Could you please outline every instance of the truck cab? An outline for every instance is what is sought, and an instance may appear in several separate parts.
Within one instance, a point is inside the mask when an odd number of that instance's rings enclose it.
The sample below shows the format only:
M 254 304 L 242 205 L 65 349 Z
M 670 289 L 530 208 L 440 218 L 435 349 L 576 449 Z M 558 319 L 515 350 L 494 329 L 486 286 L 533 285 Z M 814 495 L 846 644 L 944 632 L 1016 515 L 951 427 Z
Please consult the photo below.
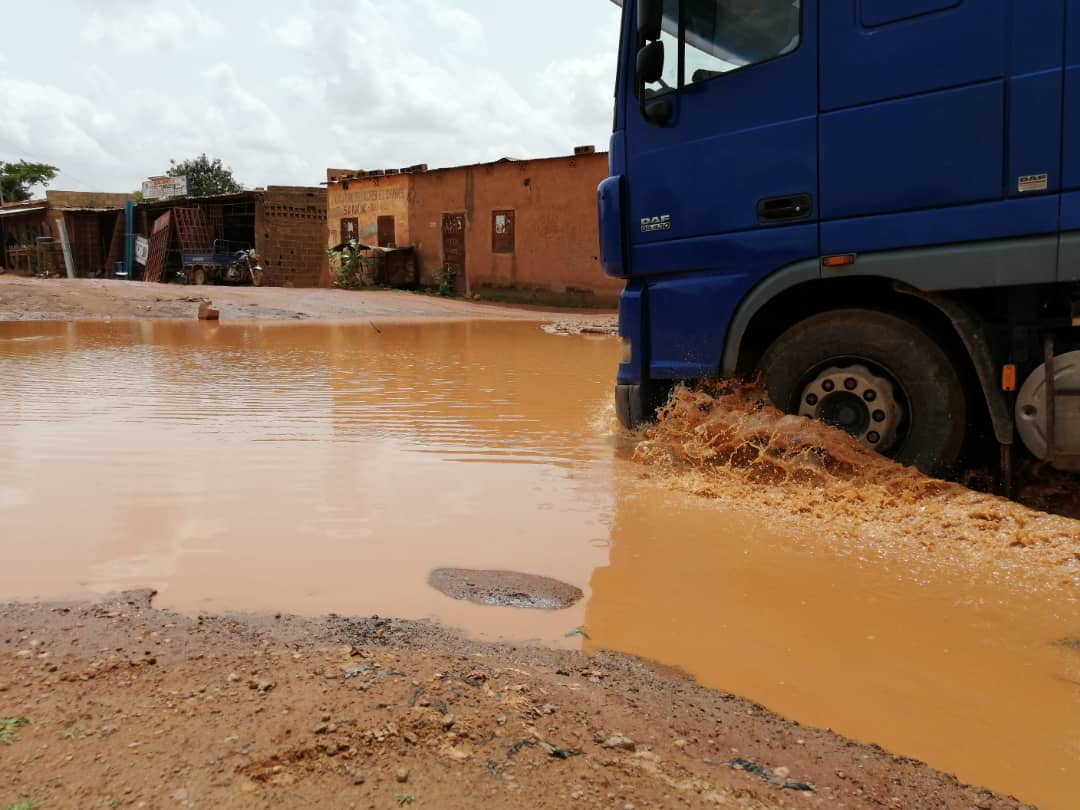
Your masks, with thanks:
M 1080 0 L 641 0 L 624 5 L 610 176 L 599 188 L 601 259 L 606 273 L 626 280 L 619 316 L 625 350 L 616 385 L 616 409 L 623 424 L 633 428 L 650 419 L 677 381 L 759 376 L 777 407 L 840 426 L 869 446 L 930 473 L 946 473 L 977 445 L 997 443 L 1006 466 L 1018 437 L 1033 455 L 1067 469 L 1080 463 L 1080 288 Z

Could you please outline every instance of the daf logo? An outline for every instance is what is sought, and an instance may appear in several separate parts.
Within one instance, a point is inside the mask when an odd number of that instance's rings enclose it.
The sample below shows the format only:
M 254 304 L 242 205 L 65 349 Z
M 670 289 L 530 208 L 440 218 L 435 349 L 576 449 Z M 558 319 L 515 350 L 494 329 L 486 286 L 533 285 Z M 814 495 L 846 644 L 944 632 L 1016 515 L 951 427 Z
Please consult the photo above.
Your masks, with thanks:
M 640 219 L 641 231 L 644 233 L 671 230 L 671 215 L 663 215 L 661 216 L 647 217 Z

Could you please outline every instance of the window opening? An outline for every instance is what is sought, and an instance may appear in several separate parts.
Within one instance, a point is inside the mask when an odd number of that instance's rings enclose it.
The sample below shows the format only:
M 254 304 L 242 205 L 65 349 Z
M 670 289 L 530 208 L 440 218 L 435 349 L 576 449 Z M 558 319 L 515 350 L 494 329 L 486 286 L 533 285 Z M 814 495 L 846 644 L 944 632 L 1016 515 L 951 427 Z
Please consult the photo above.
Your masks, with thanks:
M 513 210 L 493 211 L 492 230 L 492 250 L 496 253 L 513 253 L 515 248 L 515 214 Z

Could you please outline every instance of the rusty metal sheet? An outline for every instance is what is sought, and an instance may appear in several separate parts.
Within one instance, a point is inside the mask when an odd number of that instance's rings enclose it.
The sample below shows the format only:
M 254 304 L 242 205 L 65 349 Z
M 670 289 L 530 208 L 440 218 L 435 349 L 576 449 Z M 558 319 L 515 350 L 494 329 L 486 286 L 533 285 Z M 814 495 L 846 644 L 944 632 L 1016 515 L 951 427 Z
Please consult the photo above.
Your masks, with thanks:
M 171 212 L 167 211 L 154 222 L 150 240 L 150 247 L 145 274 L 145 281 L 156 282 L 161 280 L 165 267 L 172 222 Z
M 175 215 L 177 236 L 182 253 L 190 253 L 209 252 L 215 239 L 213 226 L 204 208 L 188 207 L 178 207 L 172 210 Z

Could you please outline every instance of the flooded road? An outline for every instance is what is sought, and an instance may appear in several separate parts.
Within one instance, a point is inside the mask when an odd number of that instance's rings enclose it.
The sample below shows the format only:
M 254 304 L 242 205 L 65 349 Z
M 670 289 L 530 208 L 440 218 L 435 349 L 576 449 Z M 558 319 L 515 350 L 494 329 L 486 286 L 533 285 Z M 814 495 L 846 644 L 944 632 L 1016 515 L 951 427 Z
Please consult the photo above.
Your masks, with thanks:
M 1080 776 L 1080 651 L 1058 642 L 1080 636 L 1080 612 L 1072 592 L 1012 588 L 993 577 L 840 545 L 819 525 L 802 531 L 666 487 L 663 474 L 630 460 L 637 440 L 617 434 L 609 402 L 619 342 L 603 337 L 545 335 L 536 324 L 469 322 L 404 325 L 210 325 L 193 322 L 0 323 L 0 599 L 54 598 L 149 586 L 160 590 L 159 605 L 183 610 L 369 614 L 436 618 L 476 636 L 622 650 L 686 669 L 707 684 L 752 698 L 803 723 L 826 726 L 1050 809 L 1075 807 L 1075 782 Z M 451 600 L 426 585 L 437 567 L 509 569 L 553 577 L 584 589 L 586 599 L 563 612 L 492 608 Z

